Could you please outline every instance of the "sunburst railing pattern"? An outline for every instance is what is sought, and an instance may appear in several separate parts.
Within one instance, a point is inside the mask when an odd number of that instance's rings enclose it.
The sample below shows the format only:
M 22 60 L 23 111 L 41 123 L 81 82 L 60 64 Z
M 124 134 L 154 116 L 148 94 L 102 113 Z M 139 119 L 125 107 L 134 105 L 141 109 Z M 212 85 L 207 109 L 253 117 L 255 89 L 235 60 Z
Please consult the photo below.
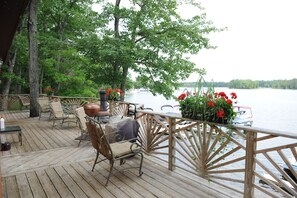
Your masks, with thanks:
M 178 117 L 146 111 L 140 111 L 137 118 L 140 125 L 141 138 L 144 143 L 144 148 L 147 153 L 167 163 L 170 170 L 179 169 L 195 174 L 240 193 L 245 197 L 252 197 L 256 195 L 264 194 L 271 197 L 289 197 L 296 196 L 297 190 L 296 182 L 284 170 L 282 166 L 286 166 L 289 171 L 297 178 L 296 171 L 290 161 L 291 157 L 297 162 L 296 142 L 297 134 L 277 132 L 250 127 L 229 126 L 186 119 Z M 272 139 L 275 143 L 271 142 Z
M 114 101 L 108 101 L 108 108 L 112 116 L 113 114 L 113 116 L 120 115 L 127 115 L 128 109 L 128 104 L 130 104 L 126 102 Z

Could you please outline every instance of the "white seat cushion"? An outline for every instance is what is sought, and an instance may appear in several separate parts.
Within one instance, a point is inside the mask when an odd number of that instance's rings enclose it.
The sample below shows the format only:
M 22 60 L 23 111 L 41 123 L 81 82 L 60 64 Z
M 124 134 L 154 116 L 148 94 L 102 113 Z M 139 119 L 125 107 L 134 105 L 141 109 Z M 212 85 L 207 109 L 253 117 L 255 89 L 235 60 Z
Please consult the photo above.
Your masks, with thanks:
M 111 149 L 113 153 L 114 157 L 120 157 L 130 153 L 132 153 L 132 150 L 131 152 L 130 148 L 132 144 L 131 142 L 126 141 L 124 142 L 118 142 L 110 144 Z M 134 152 L 138 152 L 140 150 L 140 146 L 139 148 L 135 143 L 132 147 L 132 148 Z

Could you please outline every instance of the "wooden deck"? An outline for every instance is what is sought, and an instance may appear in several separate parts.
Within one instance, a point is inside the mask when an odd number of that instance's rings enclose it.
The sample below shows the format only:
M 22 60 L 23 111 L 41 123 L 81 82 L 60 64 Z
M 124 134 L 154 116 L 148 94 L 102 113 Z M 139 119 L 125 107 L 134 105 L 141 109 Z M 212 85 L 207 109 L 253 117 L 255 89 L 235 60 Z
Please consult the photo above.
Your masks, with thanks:
M 71 123 L 62 127 L 58 126 L 52 129 L 52 122 L 44 118 L 29 118 L 29 111 L 23 111 L 19 112 L 0 112 L 6 119 L 6 125 L 18 125 L 22 128 L 23 134 L 23 145 L 20 145 L 17 134 L 1 134 L 2 143 L 6 141 L 11 142 L 11 151 L 1 151 L 2 196 L 15 198 L 20 197 L 80 197 L 78 198 L 88 197 L 177 197 L 239 197 L 237 194 L 201 178 L 180 173 L 176 171 L 170 171 L 151 157 L 146 155 L 144 160 L 143 169 L 144 174 L 138 178 L 137 169 L 121 169 L 132 167 L 138 165 L 139 160 L 135 160 L 127 161 L 125 165 L 116 167 L 117 172 L 112 175 L 110 179 L 109 185 L 105 187 L 106 178 L 109 170 L 109 165 L 106 161 L 96 165 L 94 172 L 91 171 L 95 153 L 89 141 L 82 142 L 80 147 L 77 147 L 78 141 L 74 139 L 80 134 L 78 127 Z

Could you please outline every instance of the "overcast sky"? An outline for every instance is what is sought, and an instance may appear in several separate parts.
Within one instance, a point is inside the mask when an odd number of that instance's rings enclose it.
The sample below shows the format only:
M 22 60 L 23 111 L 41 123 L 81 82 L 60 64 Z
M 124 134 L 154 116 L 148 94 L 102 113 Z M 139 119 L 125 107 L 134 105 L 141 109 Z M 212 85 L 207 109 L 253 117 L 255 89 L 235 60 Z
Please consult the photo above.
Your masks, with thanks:
M 203 6 L 208 17 L 218 27 L 226 27 L 229 29 L 209 36 L 212 44 L 218 47 L 213 50 L 203 50 L 196 56 L 192 58 L 198 67 L 207 69 L 207 79 L 217 81 L 229 81 L 233 79 L 269 80 L 280 79 L 288 79 L 297 78 L 297 54 L 297 0 L 202 0 L 201 5 Z M 186 13 L 190 13 L 188 9 Z

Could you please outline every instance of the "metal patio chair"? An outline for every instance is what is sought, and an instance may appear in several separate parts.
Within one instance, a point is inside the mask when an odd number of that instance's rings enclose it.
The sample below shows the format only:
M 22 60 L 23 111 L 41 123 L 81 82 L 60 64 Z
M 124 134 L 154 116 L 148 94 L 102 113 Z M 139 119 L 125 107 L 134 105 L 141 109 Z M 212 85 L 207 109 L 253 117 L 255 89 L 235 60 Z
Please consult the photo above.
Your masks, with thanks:
M 48 97 L 39 97 L 37 100 L 39 107 L 39 121 L 40 119 L 42 115 L 42 114 L 47 113 L 49 113 L 49 120 L 51 116 L 51 111 L 50 104 L 49 106 L 50 101 Z
M 81 136 L 75 139 L 78 139 L 79 141 L 78 146 L 79 146 L 82 140 L 88 140 L 88 132 L 86 122 L 86 114 L 84 108 L 85 107 L 80 107 L 75 109 L 75 115 L 77 119 L 78 124 L 81 131 Z
M 133 139 L 127 140 L 123 140 L 112 143 L 109 143 L 108 139 L 108 135 L 115 135 L 115 134 L 105 134 L 102 128 L 100 123 L 93 119 L 87 116 L 87 123 L 86 123 L 90 138 L 92 145 L 96 151 L 96 157 L 92 169 L 93 172 L 95 165 L 105 160 L 109 160 L 110 164 L 110 169 L 108 177 L 105 185 L 107 186 L 111 175 L 113 170 L 113 168 L 115 161 L 120 160 L 120 165 L 123 165 L 126 159 L 139 155 L 140 157 L 140 161 L 139 170 L 139 176 L 143 175 L 142 169 L 143 159 L 143 155 L 140 142 L 138 141 L 137 137 Z M 105 158 L 102 159 L 98 159 L 100 154 Z M 119 136 L 115 139 L 119 140 Z
M 61 126 L 62 126 L 64 122 L 72 122 L 76 123 L 76 118 L 74 114 L 65 113 L 61 103 L 62 102 L 59 101 L 55 102 L 51 102 L 50 104 L 52 115 L 53 122 L 52 129 L 55 125 L 56 120 L 60 120 L 61 122 Z

